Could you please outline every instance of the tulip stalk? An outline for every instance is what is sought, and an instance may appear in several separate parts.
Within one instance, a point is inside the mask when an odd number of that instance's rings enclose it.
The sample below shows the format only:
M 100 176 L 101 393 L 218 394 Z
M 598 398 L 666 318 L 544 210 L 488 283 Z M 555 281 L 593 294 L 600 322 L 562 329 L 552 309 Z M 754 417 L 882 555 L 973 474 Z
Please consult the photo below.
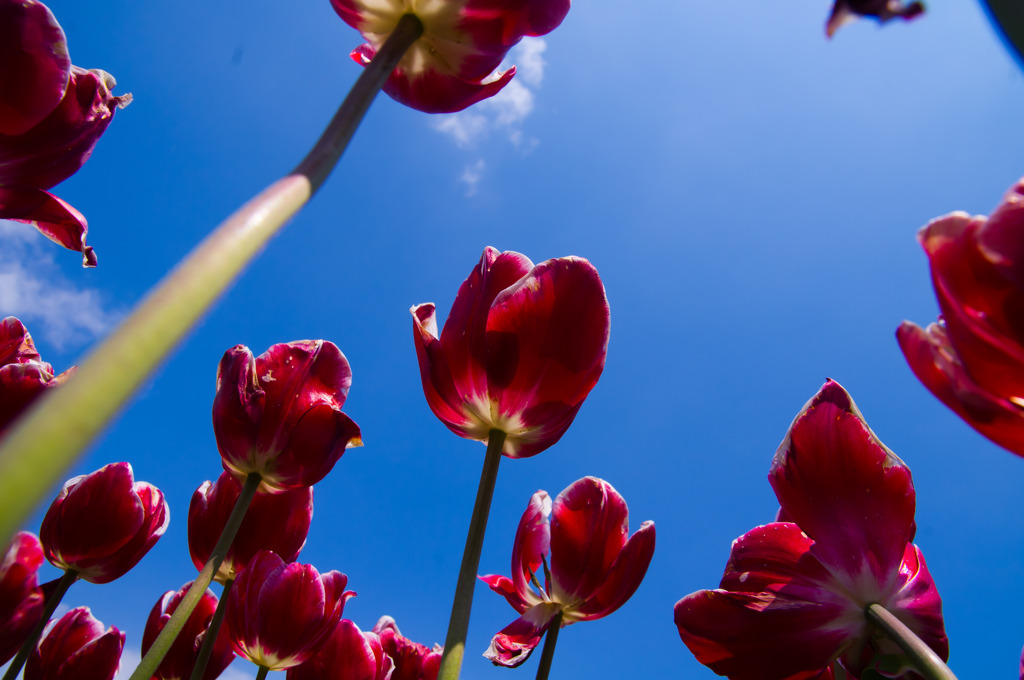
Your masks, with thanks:
M 360 76 L 313 148 L 291 173 L 270 185 L 223 222 L 148 294 L 129 317 L 81 362 L 77 375 L 60 389 L 48 391 L 5 436 L 0 451 L 0 543 L 6 543 L 94 437 L 114 417 L 126 401 L 263 248 L 312 197 L 333 170 L 374 98 L 406 51 L 424 33 L 424 25 L 414 14 L 406 14 Z
M 234 583 L 234 578 L 224 583 L 221 595 L 216 609 L 207 629 L 189 680 L 202 680 L 205 671 L 213 652 L 214 644 L 225 615 L 228 596 Z
M 10 664 L 2 680 L 15 680 L 28 658 L 31 652 L 36 646 L 44 630 L 46 624 L 50 619 L 69 588 L 78 578 L 78 571 L 71 569 L 67 569 L 59 580 L 52 594 L 45 598 L 45 606 L 40 619 Z
M 128 680 L 150 680 L 166 655 L 219 569 L 238 531 L 247 510 L 261 483 L 261 474 L 251 472 L 247 477 L 235 505 L 215 546 L 209 559 L 135 670 Z
M 880 604 L 872 603 L 866 607 L 865 613 L 869 622 L 887 637 L 898 645 L 911 661 L 916 671 L 927 680 L 957 680 L 956 676 L 935 652 L 925 642 L 900 620 Z
M 460 674 L 467 636 L 473 596 L 487 522 L 506 435 L 502 430 L 492 429 L 489 434 L 486 453 L 457 583 L 444 649 L 437 678 L 441 680 L 457 680 Z
M 982 4 L 986 9 L 993 23 L 997 26 L 1020 66 L 1024 69 L 1024 6 L 1017 0 L 983 0 Z
M 561 610 L 552 621 L 545 637 L 545 641 L 538 667 L 536 675 L 536 680 L 547 680 L 549 675 L 550 669 L 563 615 Z

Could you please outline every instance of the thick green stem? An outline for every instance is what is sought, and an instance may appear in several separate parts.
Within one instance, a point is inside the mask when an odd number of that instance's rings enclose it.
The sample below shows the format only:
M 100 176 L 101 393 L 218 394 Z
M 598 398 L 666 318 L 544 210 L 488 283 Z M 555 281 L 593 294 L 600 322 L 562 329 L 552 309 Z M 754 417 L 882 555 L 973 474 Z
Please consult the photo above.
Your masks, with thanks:
M 46 601 L 41 618 L 12 661 L 2 680 L 14 680 L 27 660 L 31 652 L 36 646 L 41 636 L 46 624 L 50 619 L 69 588 L 78 578 L 78 571 L 69 569 L 63 574 L 54 591 Z
M 267 676 L 269 672 L 269 668 L 264 666 L 259 666 L 259 670 L 255 679 L 256 680 L 264 680 Z
M 562 613 L 560 610 L 552 622 L 546 634 L 545 641 L 537 671 L 536 680 L 548 680 L 550 669 L 562 619 Z
M 217 634 L 224 618 L 228 596 L 235 580 L 231 579 L 224 582 L 220 599 L 206 632 L 189 680 L 202 680 L 205 671 L 212 653 Z
M 76 375 L 64 385 L 48 392 L 6 433 L 0 451 L 0 545 L 6 543 L 94 437 L 113 418 L 128 399 L 275 234 L 305 205 L 326 179 L 343 152 L 374 97 L 404 53 L 423 33 L 422 21 L 410 13 L 404 17 L 360 77 L 315 146 L 291 174 L 271 184 L 222 223 L 148 294 L 131 315 L 82 362 Z
M 990 17 L 1002 35 L 1021 68 L 1024 68 L 1024 3 L 1019 0 L 983 0 L 982 4 L 987 10 Z
M 914 665 L 915 669 L 927 680 L 957 680 L 955 675 L 935 652 L 908 627 L 891 613 L 879 604 L 873 602 L 865 610 L 868 621 L 887 637 L 898 645 Z
M 165 625 L 131 676 L 129 680 L 151 680 L 157 669 L 218 571 L 240 526 L 246 512 L 260 485 L 261 477 L 259 473 L 250 473 L 247 478 L 229 518 L 206 564 Z
M 459 574 L 443 653 L 437 680 L 458 680 L 461 669 L 479 563 L 490 507 L 506 434 L 498 430 L 491 430 L 484 462 Z

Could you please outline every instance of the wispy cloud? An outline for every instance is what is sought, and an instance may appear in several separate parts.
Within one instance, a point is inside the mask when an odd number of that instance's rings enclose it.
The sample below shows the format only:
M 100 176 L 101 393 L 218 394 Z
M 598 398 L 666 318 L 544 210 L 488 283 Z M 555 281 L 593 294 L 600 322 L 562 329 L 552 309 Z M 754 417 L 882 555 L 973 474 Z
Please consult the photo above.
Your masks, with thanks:
M 475 194 L 479 183 L 483 175 L 483 172 L 486 166 L 484 159 L 479 159 L 474 163 L 467 166 L 460 177 L 460 181 L 466 185 L 466 195 L 471 196 Z
M 47 342 L 62 350 L 89 341 L 103 333 L 117 321 L 121 313 L 110 308 L 98 290 L 77 286 L 63 274 L 53 258 L 61 249 L 30 227 L 23 224 L 0 220 L 0 242 L 4 243 L 0 251 L 0 317 L 11 315 L 19 317 L 37 338 L 45 338 Z

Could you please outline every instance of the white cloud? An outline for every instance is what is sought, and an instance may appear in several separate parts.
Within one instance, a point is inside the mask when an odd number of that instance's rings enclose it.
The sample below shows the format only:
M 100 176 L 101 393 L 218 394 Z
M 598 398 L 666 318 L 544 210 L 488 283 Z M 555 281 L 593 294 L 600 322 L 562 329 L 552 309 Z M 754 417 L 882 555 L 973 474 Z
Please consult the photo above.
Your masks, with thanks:
M 77 286 L 63 275 L 54 258 L 62 249 L 27 225 L 0 219 L 0 240 L 5 245 L 0 251 L 0 317 L 13 315 L 21 319 L 32 334 L 38 338 L 44 338 L 59 349 L 64 349 L 90 340 L 102 334 L 118 320 L 120 313 L 109 309 L 98 290 Z
M 475 194 L 479 183 L 482 177 L 485 167 L 485 163 L 483 159 L 479 159 L 473 164 L 466 166 L 459 180 L 467 186 L 466 195 L 471 196 Z
M 541 38 L 527 37 L 522 40 L 516 48 L 517 77 L 527 84 L 533 87 L 539 87 L 543 79 L 544 70 L 546 63 L 542 56 L 547 46 L 545 41 Z

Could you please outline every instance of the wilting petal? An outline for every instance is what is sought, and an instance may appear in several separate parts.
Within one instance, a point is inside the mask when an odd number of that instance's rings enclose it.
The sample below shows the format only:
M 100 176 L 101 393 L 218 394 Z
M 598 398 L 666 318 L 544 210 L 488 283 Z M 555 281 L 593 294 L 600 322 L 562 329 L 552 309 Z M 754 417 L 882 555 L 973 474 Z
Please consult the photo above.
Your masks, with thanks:
M 494 636 L 488 649 L 484 654 L 493 664 L 513 668 L 519 666 L 527 660 L 562 608 L 559 603 L 541 603 L 529 609 L 520 617 L 507 626 Z
M 826 34 L 831 38 L 840 27 L 859 17 L 874 17 L 882 24 L 897 17 L 909 20 L 923 13 L 925 8 L 923 4 L 917 1 L 905 3 L 900 0 L 835 0 L 831 15 L 826 25 Z
M 869 569 L 875 583 L 886 584 L 895 574 L 911 534 L 914 518 L 915 496 L 909 471 L 899 458 L 884 446 L 866 424 L 849 395 L 838 383 L 829 380 L 794 420 L 773 461 L 769 479 L 784 510 L 816 544 L 812 550 L 820 561 L 836 573 L 846 573 L 855 581 Z
M 0 86 L 0 135 L 19 135 L 41 122 L 61 101 L 67 88 L 71 67 L 64 33 L 51 12 L 43 3 L 26 0 L 0 2 L 0 62 L 8 73 L 18 75 L 5 78 Z
M 81 252 L 83 256 L 83 267 L 96 267 L 97 260 L 93 249 L 86 245 L 88 225 L 84 216 L 67 203 L 44 190 L 30 187 L 6 186 L 0 185 L 0 219 L 7 219 L 28 224 L 34 227 L 49 239 L 70 250 Z
M 18 532 L 0 562 L 0 666 L 11 660 L 39 621 L 43 612 L 44 598 L 41 589 L 37 587 L 37 573 L 43 559 L 42 547 L 37 537 L 29 532 Z

